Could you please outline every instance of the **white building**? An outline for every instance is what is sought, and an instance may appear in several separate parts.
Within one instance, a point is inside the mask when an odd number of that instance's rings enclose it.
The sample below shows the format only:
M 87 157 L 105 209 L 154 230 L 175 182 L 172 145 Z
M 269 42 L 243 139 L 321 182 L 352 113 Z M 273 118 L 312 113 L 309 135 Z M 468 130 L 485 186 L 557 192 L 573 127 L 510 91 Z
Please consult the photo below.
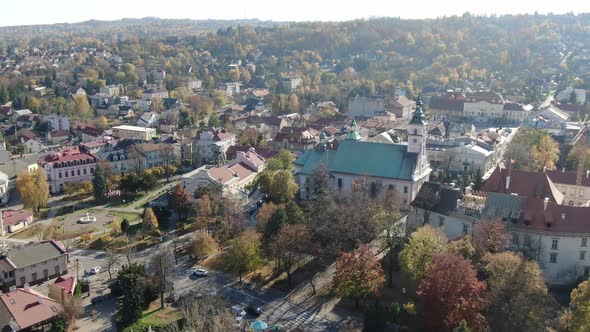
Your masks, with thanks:
M 218 86 L 218 90 L 223 91 L 225 91 L 226 95 L 231 98 L 231 97 L 236 96 L 240 94 L 240 83 L 238 82 L 228 82 L 226 83 L 221 84 Z
M 44 169 L 46 173 L 49 186 L 50 193 L 59 193 L 64 191 L 65 184 L 72 182 L 92 181 L 94 172 L 96 167 L 97 159 L 93 154 L 83 152 L 78 148 L 74 148 L 67 150 L 63 150 L 59 152 L 42 157 L 38 162 L 40 167 Z
M 147 112 L 143 114 L 142 114 L 140 118 L 137 121 L 137 126 L 142 127 L 146 127 L 153 128 L 157 126 L 159 118 L 158 114 L 154 112 Z
M 359 141 L 360 136 L 355 130 L 350 132 L 346 140 L 341 141 L 336 150 L 327 149 L 324 132 L 320 133 L 320 143 L 317 148 L 305 151 L 295 160 L 295 176 L 300 188 L 300 198 L 305 199 L 312 198 L 313 176 L 316 169 L 322 166 L 326 167 L 330 175 L 330 187 L 333 191 L 347 193 L 351 192 L 355 186 L 364 183 L 368 185 L 373 196 L 389 192 L 398 197 L 403 204 L 409 204 L 418 193 L 423 183 L 427 181 L 431 171 L 426 151 L 426 138 L 427 124 L 424 120 L 421 101 L 408 126 L 408 144 L 394 144 L 367 142 Z
M 55 131 L 70 130 L 70 121 L 68 117 L 67 116 L 53 115 L 49 115 L 44 117 L 44 120 L 48 122 L 49 131 Z
M 0 205 L 3 205 L 7 203 L 10 197 L 10 180 L 7 174 L 4 173 L 0 171 Z
M 201 132 L 193 140 L 193 150 L 194 156 L 193 158 L 194 162 L 200 165 L 215 163 L 226 159 L 225 153 L 231 145 L 235 145 L 236 139 L 235 135 L 222 128 L 219 128 Z
M 108 85 L 100 88 L 100 93 L 103 94 L 107 95 L 111 97 L 120 95 L 122 91 L 122 85 L 118 85 L 112 84 L 114 85 Z
M 157 137 L 157 133 L 155 128 L 148 128 L 135 126 L 125 125 L 119 125 L 121 126 L 116 126 L 112 128 L 113 133 L 112 133 L 114 137 L 122 139 L 125 138 L 141 140 L 148 141 L 155 137 Z
M 61 247 L 58 243 L 53 240 L 26 246 L 15 250 L 11 250 L 8 254 L 0 258 L 0 284 L 21 287 L 27 284 L 37 284 L 67 273 L 67 265 L 68 255 L 65 249 Z

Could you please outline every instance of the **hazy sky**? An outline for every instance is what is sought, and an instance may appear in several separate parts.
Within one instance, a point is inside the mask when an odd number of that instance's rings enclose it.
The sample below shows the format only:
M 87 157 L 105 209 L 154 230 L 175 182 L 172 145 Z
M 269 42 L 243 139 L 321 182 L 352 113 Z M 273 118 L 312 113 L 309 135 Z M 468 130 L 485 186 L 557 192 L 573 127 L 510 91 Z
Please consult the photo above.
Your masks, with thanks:
M 338 21 L 379 16 L 390 16 L 406 18 L 434 18 L 440 16 L 459 15 L 465 12 L 477 14 L 498 14 L 541 13 L 590 12 L 590 0 L 563 0 L 559 1 L 541 0 L 490 0 L 486 1 L 468 0 L 341 0 L 300 0 L 296 1 L 274 0 L 144 0 L 103 0 L 99 1 L 81 0 L 3 0 L 3 14 L 0 26 L 76 22 L 92 19 L 111 20 L 130 17 L 139 18 L 149 16 L 165 18 L 220 19 L 254 18 L 279 21 L 334 20 Z

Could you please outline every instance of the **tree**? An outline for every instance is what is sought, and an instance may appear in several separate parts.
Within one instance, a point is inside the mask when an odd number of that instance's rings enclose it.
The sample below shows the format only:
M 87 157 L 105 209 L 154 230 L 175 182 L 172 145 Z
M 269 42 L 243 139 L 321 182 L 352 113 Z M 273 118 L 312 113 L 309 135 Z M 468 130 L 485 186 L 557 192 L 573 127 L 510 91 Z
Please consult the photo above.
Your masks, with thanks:
M 76 95 L 78 96 L 74 96 L 74 114 L 81 118 L 90 118 L 92 115 L 92 111 L 90 105 L 89 105 L 87 97 L 82 95 Z
M 49 189 L 46 177 L 45 170 L 41 168 L 38 168 L 32 172 L 23 171 L 17 178 L 16 182 L 16 186 L 21 196 L 23 203 L 26 208 L 30 208 L 35 212 L 39 212 L 41 207 L 46 207 L 49 196 Z
M 280 170 L 275 173 L 272 179 L 271 186 L 268 194 L 275 203 L 285 203 L 290 201 L 293 199 L 299 188 L 293 177 L 292 172 L 285 170 Z
M 170 194 L 168 202 L 168 205 L 178 213 L 181 217 L 185 215 L 189 211 L 191 203 L 189 194 L 187 190 L 179 183 L 174 187 L 174 190 Z
M 66 320 L 68 326 L 73 323 L 74 323 L 77 318 L 83 313 L 83 307 L 81 298 L 78 296 L 66 296 L 63 300 L 62 304 L 63 310 L 60 315 Z
M 255 232 L 251 231 L 246 231 L 238 237 L 230 241 L 230 245 L 223 256 L 223 262 L 229 271 L 239 276 L 239 280 L 241 283 L 243 274 L 253 270 L 259 266 L 262 262 L 259 238 Z
M 119 273 L 117 280 L 122 296 L 118 298 L 117 303 L 116 321 L 121 328 L 131 325 L 141 318 L 144 304 L 143 291 L 138 278 L 142 277 L 143 266 L 136 264 L 132 265 L 125 265 Z
M 385 282 L 384 274 L 378 259 L 374 256 L 369 247 L 365 245 L 362 245 L 354 251 L 342 253 L 335 262 L 335 272 L 332 283 L 335 291 L 339 296 L 350 297 L 355 300 L 355 307 L 358 308 L 360 299 L 364 299 L 370 296 L 378 296 L 381 288 Z
M 383 225 L 383 230 L 381 240 L 383 247 L 387 250 L 387 254 L 389 258 L 388 264 L 388 287 L 393 289 L 394 260 L 394 251 L 396 247 L 402 243 L 405 232 L 405 224 L 400 221 L 400 215 L 398 210 L 394 209 L 384 209 L 377 217 L 381 219 L 379 224 Z
M 509 243 L 511 237 L 509 233 L 507 232 L 505 223 L 499 219 L 493 220 L 487 220 L 483 219 L 476 223 L 474 229 L 474 243 L 481 249 L 488 252 L 497 253 L 505 250 Z
M 590 281 L 586 280 L 578 285 L 571 293 L 569 311 L 570 311 L 569 318 L 567 322 L 567 331 L 579 332 L 588 331 L 590 328 Z
M 158 229 L 159 224 L 156 216 L 152 208 L 146 208 L 144 212 L 144 215 L 142 223 L 144 231 L 147 232 L 151 232 Z
M 444 251 L 447 240 L 445 234 L 440 230 L 427 225 L 412 233 L 409 241 L 404 247 L 399 255 L 399 259 L 402 270 L 406 273 L 413 279 L 418 281 L 424 278 L 434 256 Z
M 481 188 L 483 184 L 483 182 L 482 173 L 480 168 L 479 167 L 476 171 L 475 176 L 473 189 L 477 191 L 479 191 Z
M 453 329 L 453 332 L 471 332 L 471 330 L 468 326 L 466 321 L 464 320 L 463 319 L 455 329 Z
M 162 331 L 169 332 L 191 332 L 195 331 L 210 332 L 223 332 L 235 330 L 235 314 L 229 310 L 229 305 L 219 297 L 205 297 L 196 301 L 183 301 L 180 308 L 184 321 L 182 330 L 175 325 L 167 327 Z
M 309 231 L 306 226 L 301 224 L 293 225 L 287 224 L 282 227 L 272 241 L 271 246 L 271 252 L 279 261 L 282 268 L 287 274 L 287 282 L 289 290 L 292 286 L 292 281 L 291 274 L 294 264 L 305 257 L 309 253 L 311 244 L 311 237 Z
M 295 201 L 291 201 L 286 204 L 285 210 L 287 217 L 287 222 L 290 224 L 299 224 L 304 222 L 304 215 L 303 211 Z
M 95 123 L 96 127 L 103 130 L 108 129 L 108 121 L 104 115 L 100 115 L 95 121 Z
M 265 228 L 267 223 L 270 219 L 274 213 L 280 206 L 275 204 L 272 202 L 267 202 L 262 205 L 256 214 L 257 228 L 259 232 L 263 232 Z
M 176 154 L 172 145 L 168 144 L 160 144 L 159 151 L 160 157 L 164 162 L 164 173 L 166 177 L 166 181 L 169 182 L 171 175 L 175 172 L 175 168 L 171 166 L 176 163 L 178 158 Z
M 452 253 L 442 253 L 435 256 L 426 274 L 419 287 L 417 294 L 423 303 L 425 319 L 433 331 L 452 331 L 463 319 L 473 328 L 479 330 L 483 325 L 483 317 L 480 313 L 484 305 L 483 297 L 486 287 L 485 283 L 478 280 L 475 270 L 469 261 L 459 255 Z
M 161 97 L 156 97 L 151 100 L 151 103 L 149 107 L 149 111 L 151 112 L 158 113 L 158 114 L 164 110 L 164 103 Z
M 193 257 L 198 260 L 208 255 L 217 251 L 218 245 L 211 235 L 205 232 L 196 232 L 191 243 L 190 252 Z
M 0 103 L 3 104 L 4 104 L 10 101 L 10 96 L 8 90 L 7 84 L 6 83 L 2 83 L 0 86 Z
M 112 270 L 115 265 L 117 262 L 117 258 L 115 254 L 111 251 L 110 250 L 106 250 L 107 254 L 108 254 L 107 261 L 106 265 L 109 276 L 109 280 L 113 279 L 112 278 Z
M 548 135 L 544 135 L 540 140 L 538 145 L 533 146 L 531 153 L 533 160 L 534 165 L 537 170 L 543 170 L 544 168 L 551 169 L 555 169 L 555 163 L 559 158 L 559 148 L 558 143 L 554 140 Z
M 486 315 L 489 326 L 495 331 L 541 331 L 546 324 L 544 320 L 552 309 L 550 296 L 548 294 L 541 270 L 535 261 L 525 259 L 521 254 L 510 252 L 503 252 L 495 254 L 486 254 L 482 260 L 484 273 L 487 277 L 488 291 L 486 295 Z
M 278 233 L 283 226 L 287 223 L 288 219 L 286 212 L 283 208 L 279 208 L 275 210 L 275 211 L 268 222 L 266 224 L 264 230 L 263 239 L 265 244 L 270 243 L 271 239 Z
M 98 203 L 103 204 L 107 202 L 108 188 L 108 180 L 106 172 L 103 163 L 98 163 L 95 170 L 94 175 L 92 182 L 94 194 L 95 199 Z
M 156 278 L 157 282 L 159 286 L 160 302 L 161 308 L 164 308 L 164 294 L 167 290 L 168 278 L 171 270 L 174 266 L 168 246 L 164 245 L 159 247 L 159 250 L 152 257 L 150 261 L 150 268 Z
M 299 104 L 299 97 L 295 94 L 294 93 L 290 95 L 289 100 L 289 112 L 292 113 L 298 113 L 300 105 Z

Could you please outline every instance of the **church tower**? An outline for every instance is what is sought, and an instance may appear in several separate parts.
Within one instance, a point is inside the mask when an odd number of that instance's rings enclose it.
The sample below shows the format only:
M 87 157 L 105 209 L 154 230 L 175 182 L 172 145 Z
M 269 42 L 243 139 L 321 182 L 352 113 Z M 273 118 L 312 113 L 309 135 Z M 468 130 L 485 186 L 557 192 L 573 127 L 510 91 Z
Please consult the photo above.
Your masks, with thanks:
M 416 109 L 411 120 L 408 125 L 408 146 L 407 151 L 411 153 L 418 153 L 419 155 L 426 154 L 426 146 L 427 124 L 423 110 L 422 100 L 419 96 L 416 101 Z

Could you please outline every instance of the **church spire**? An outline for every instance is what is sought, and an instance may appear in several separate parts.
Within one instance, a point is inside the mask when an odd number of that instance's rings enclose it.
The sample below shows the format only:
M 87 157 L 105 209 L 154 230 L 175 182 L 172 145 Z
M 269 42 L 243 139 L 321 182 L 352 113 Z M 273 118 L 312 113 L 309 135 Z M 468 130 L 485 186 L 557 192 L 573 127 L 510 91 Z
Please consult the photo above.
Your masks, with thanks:
M 357 124 L 355 120 L 353 119 L 351 126 L 351 130 L 348 134 L 346 139 L 349 140 L 355 140 L 360 141 L 361 139 L 361 135 L 358 133 L 357 128 Z
M 425 116 L 423 110 L 423 105 L 422 100 L 420 96 L 418 96 L 416 100 L 416 109 L 410 122 L 410 124 L 422 125 L 426 124 L 425 120 Z

